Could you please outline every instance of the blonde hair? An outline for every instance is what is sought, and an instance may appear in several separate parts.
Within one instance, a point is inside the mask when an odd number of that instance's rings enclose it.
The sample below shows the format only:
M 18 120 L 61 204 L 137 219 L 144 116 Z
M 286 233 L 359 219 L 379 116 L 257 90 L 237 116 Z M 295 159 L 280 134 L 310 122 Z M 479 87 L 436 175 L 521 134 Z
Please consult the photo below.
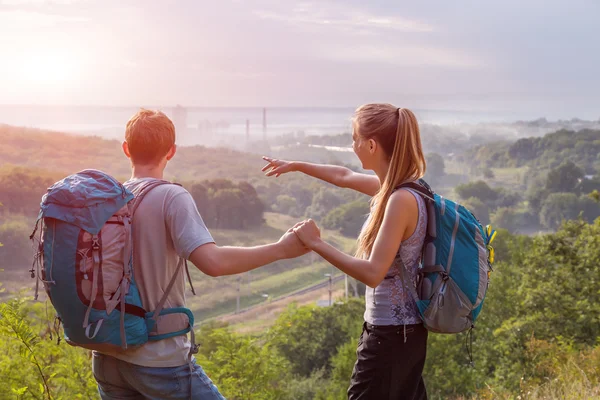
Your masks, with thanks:
M 418 123 L 415 116 L 410 110 L 403 108 L 398 108 L 390 104 L 367 104 L 357 108 L 353 121 L 354 128 L 359 137 L 366 139 L 373 139 L 381 146 L 384 152 L 390 158 L 389 167 L 385 179 L 376 195 L 371 200 L 371 214 L 369 222 L 361 232 L 358 241 L 357 257 L 368 258 L 382 223 L 387 203 L 394 189 L 402 183 L 418 180 L 424 175 L 426 168 L 426 162 L 423 154 Z
M 129 150 L 132 162 L 140 165 L 156 164 L 166 155 L 175 143 L 175 128 L 173 123 L 162 111 L 149 110 L 141 108 L 129 121 L 126 126 L 125 137 Z

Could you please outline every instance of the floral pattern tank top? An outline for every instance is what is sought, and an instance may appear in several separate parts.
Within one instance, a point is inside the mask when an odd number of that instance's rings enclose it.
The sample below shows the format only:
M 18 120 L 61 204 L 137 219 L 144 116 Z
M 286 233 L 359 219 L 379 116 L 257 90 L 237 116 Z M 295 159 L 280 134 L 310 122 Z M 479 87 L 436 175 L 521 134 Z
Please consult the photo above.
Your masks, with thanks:
M 404 288 L 399 268 L 405 268 L 404 276 L 411 280 L 405 284 L 415 285 L 427 228 L 427 211 L 425 202 L 419 194 L 410 189 L 401 189 L 410 191 L 417 200 L 419 216 L 416 229 L 410 237 L 401 243 L 398 254 L 382 282 L 375 288 L 366 287 L 366 310 L 364 316 L 365 321 L 370 324 L 386 326 L 391 325 L 407 325 L 421 323 L 417 307 L 408 290 Z

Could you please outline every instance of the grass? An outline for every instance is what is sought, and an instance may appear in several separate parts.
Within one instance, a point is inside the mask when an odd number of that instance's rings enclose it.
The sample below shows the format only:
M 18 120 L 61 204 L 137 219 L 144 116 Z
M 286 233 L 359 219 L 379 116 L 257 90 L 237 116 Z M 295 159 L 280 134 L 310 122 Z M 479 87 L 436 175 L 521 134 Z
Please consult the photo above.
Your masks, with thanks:
M 324 273 L 340 273 L 314 253 L 294 259 L 279 261 L 241 275 L 213 278 L 203 274 L 190 264 L 190 271 L 197 295 L 193 296 L 189 290 L 186 294 L 188 306 L 194 313 L 198 322 L 235 312 L 237 305 L 238 286 L 240 291 L 240 309 L 261 303 L 313 285 L 324 280 Z M 295 224 L 300 219 L 275 213 L 265 213 L 265 224 L 259 227 L 245 230 L 210 230 L 217 244 L 223 246 L 253 246 L 277 241 L 285 231 Z M 25 267 L 14 271 L 1 273 L 0 280 L 6 290 L 4 293 L 0 292 L 0 298 L 8 298 L 23 289 L 31 296 L 35 281 L 27 279 L 29 275 Z M 335 231 L 323 230 L 322 235 L 328 242 L 346 252 L 351 253 L 355 244 L 355 239 L 345 237 Z M 44 289 L 40 286 L 40 296 Z M 268 294 L 268 299 L 262 296 Z
M 329 294 L 329 287 L 325 287 L 303 294 L 279 300 L 268 301 L 260 305 L 245 313 L 223 316 L 218 320 L 228 323 L 231 329 L 237 333 L 244 334 L 260 335 L 276 322 L 277 318 L 291 303 L 295 303 L 300 306 L 306 305 L 315 304 L 317 300 L 328 300 Z M 344 298 L 344 281 L 340 281 L 333 285 L 332 297 L 333 301 Z M 351 288 L 349 295 L 352 295 Z
M 197 295 L 187 297 L 188 306 L 192 309 L 199 322 L 236 311 L 237 304 L 238 286 L 240 291 L 240 309 L 266 302 L 270 299 L 282 296 L 294 291 L 311 286 L 323 280 L 325 273 L 340 273 L 314 253 L 294 259 L 279 261 L 241 275 L 211 278 L 194 269 L 191 273 Z M 300 219 L 276 213 L 265 213 L 265 224 L 260 227 L 243 231 L 231 230 L 210 230 L 218 245 L 244 246 L 252 246 L 277 241 L 285 231 L 295 224 Z M 355 244 L 355 239 L 345 237 L 335 231 L 323 230 L 322 235 L 328 242 L 346 252 L 351 253 Z M 268 298 L 262 296 L 268 293 Z

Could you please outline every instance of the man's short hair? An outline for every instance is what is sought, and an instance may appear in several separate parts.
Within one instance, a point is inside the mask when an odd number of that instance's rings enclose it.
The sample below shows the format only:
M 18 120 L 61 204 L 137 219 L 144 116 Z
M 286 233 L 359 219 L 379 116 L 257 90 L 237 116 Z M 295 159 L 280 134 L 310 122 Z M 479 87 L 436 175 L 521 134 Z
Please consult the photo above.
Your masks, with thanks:
M 149 110 L 141 108 L 129 121 L 126 126 L 125 137 L 129 150 L 131 159 L 133 163 L 142 165 L 153 164 L 157 164 L 169 151 L 175 143 L 175 128 L 173 123 L 162 111 Z

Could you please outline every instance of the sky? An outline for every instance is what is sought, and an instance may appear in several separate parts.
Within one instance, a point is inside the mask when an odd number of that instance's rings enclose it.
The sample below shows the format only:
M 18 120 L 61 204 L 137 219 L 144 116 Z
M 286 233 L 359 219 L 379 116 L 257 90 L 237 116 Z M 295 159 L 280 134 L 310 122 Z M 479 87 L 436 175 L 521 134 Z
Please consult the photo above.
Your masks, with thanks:
M 600 118 L 600 0 L 430 0 L 426 2 L 395 0 L 326 0 L 312 1 L 270 0 L 121 0 L 0 0 L 0 104 L 81 105 L 131 106 L 140 104 L 206 106 L 348 107 L 375 101 L 388 101 L 400 106 L 425 109 L 495 111 L 524 111 L 542 116 Z

